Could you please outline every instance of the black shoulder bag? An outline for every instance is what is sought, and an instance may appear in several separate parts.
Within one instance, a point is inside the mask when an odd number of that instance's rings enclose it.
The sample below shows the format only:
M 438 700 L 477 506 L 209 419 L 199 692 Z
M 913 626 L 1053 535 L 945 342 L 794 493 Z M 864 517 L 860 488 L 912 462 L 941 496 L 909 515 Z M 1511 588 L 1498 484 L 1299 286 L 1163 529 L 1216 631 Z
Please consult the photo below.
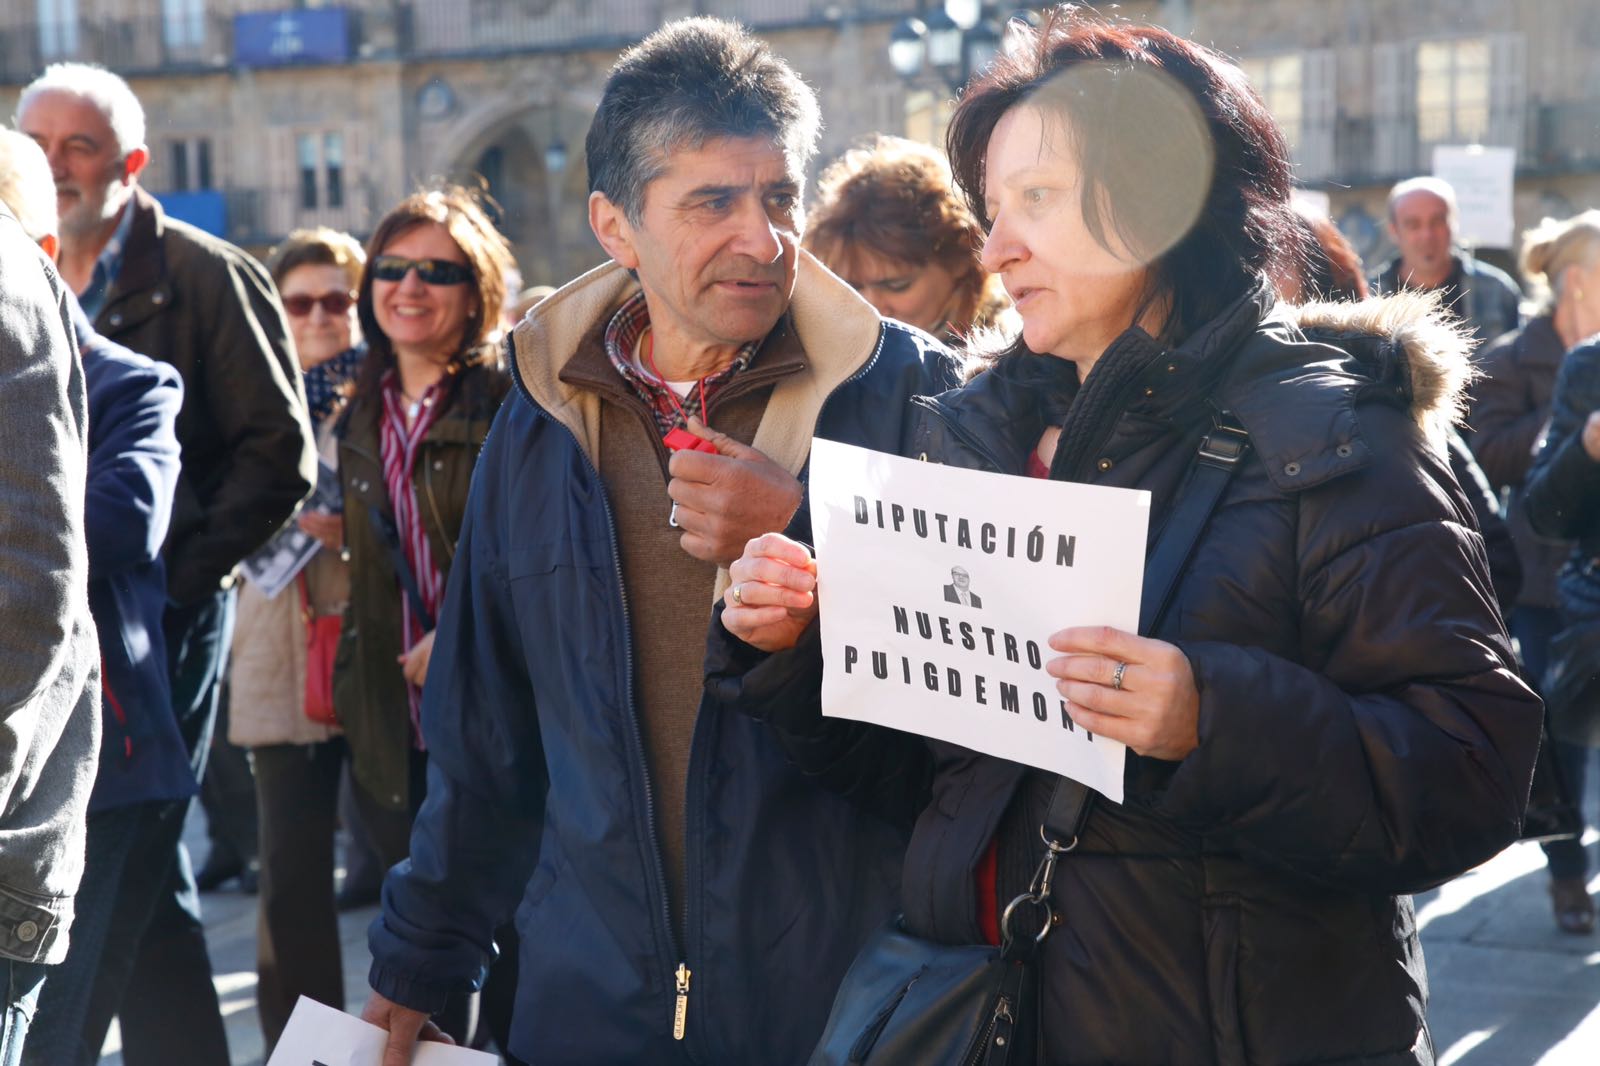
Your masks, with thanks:
M 1008 904 L 1001 917 L 1001 945 L 944 945 L 912 936 L 897 917 L 865 942 L 841 984 L 810 1066 L 1034 1066 L 1038 1044 L 1036 956 L 1055 923 L 1050 889 L 1058 860 L 1076 847 L 1094 795 L 1086 786 L 1063 777 L 1058 781 L 1040 834 L 1047 849 L 1027 891 Z M 1229 413 L 1219 411 L 1147 561 L 1141 605 L 1141 632 L 1153 633 L 1164 615 L 1178 579 L 1250 442 L 1245 431 Z M 1035 915 L 1028 931 L 1015 925 L 1029 910 Z
M 407 596 L 412 610 L 425 633 L 433 630 L 435 626 L 434 619 L 426 607 L 416 578 L 405 555 L 395 520 L 376 505 L 370 505 L 369 518 L 388 554 L 397 578 Z

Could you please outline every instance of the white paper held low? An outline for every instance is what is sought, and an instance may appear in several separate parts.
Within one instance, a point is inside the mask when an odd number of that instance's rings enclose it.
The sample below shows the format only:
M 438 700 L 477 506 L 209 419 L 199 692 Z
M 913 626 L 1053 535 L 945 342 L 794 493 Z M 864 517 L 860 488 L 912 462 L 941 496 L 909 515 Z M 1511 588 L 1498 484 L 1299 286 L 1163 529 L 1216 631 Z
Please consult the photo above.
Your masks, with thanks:
M 385 1031 L 358 1018 L 301 996 L 266 1066 L 380 1066 L 387 1036 Z M 499 1057 L 484 1052 L 431 1042 L 419 1043 L 412 1066 L 498 1066 Z

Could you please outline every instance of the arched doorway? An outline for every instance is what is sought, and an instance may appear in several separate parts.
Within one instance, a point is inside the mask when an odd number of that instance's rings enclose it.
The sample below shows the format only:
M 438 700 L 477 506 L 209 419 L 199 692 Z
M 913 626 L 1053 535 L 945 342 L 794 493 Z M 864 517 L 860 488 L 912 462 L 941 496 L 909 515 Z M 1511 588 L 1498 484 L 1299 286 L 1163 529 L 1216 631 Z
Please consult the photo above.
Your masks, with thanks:
M 581 134 L 568 137 L 560 117 L 548 107 L 535 107 L 501 119 L 466 146 L 451 169 L 453 178 L 482 184 L 498 207 L 497 223 L 513 246 L 525 286 L 563 283 L 600 259 L 587 225 L 586 183 Z

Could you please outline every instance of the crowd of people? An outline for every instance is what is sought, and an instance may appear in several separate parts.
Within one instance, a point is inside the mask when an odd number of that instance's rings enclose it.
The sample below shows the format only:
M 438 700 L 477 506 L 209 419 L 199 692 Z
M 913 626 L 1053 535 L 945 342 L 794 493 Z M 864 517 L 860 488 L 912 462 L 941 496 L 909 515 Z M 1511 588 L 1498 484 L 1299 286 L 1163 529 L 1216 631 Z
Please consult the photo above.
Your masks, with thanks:
M 1600 211 L 1547 222 L 1523 235 L 1521 271 L 1532 292 L 1458 247 L 1455 193 L 1436 177 L 1401 181 L 1388 200 L 1396 257 L 1372 276 L 1333 224 L 1296 208 L 1285 136 L 1227 57 L 1160 29 L 1062 7 L 975 75 L 955 103 L 944 150 L 878 135 L 827 166 L 806 205 L 822 116 L 813 90 L 758 38 L 717 18 L 677 19 L 620 56 L 585 139 L 591 227 L 607 262 L 564 285 L 521 292 L 511 250 L 479 192 L 436 181 L 393 205 L 362 240 L 327 228 L 291 232 L 264 260 L 169 216 L 138 182 L 148 158 L 143 107 L 123 79 L 94 66 L 55 64 L 24 90 L 0 154 L 0 627 L 12 634 L 0 670 L 0 1064 L 89 1066 L 116 1018 L 129 1065 L 229 1063 L 197 896 L 231 878 L 258 894 L 256 1007 L 270 1049 L 301 996 L 345 1008 L 338 910 L 380 897 L 364 1018 L 389 1031 L 385 1066 L 405 1066 L 420 1039 L 495 1046 L 508 1063 L 1069 1063 L 1432 1062 L 1426 979 L 1411 901 L 1518 840 L 1542 737 L 1554 730 L 1558 787 L 1579 798 L 1600 712 Z M 813 437 L 994 473 L 1148 491 L 1152 580 L 1171 582 L 1137 630 L 1061 628 L 1046 665 L 1076 725 L 1129 747 L 1119 804 L 1039 769 L 820 711 L 828 572 L 813 557 L 805 481 Z M 989 951 L 1018 974 L 978 1037 L 916 1038 L 917 977 L 864 1004 L 861 975 L 882 964 L 885 928 L 904 944 Z M 1595 932 L 1585 850 L 1571 835 L 1546 842 L 1553 920 L 1568 934 Z M 179 837 L 197 794 L 212 822 L 212 853 L 197 874 Z M 306 551 L 285 581 L 250 564 L 295 534 Z M 350 836 L 344 890 L 335 894 L 339 826 Z M 976 607 L 958 573 L 946 595 Z

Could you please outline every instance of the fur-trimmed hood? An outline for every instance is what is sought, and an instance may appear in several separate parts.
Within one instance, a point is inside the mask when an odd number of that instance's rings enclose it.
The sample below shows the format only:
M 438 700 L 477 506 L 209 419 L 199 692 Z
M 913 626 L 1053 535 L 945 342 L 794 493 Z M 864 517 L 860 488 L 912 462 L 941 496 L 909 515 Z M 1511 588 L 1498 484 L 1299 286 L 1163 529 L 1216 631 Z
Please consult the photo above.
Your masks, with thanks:
M 1367 466 L 1374 456 L 1356 408 L 1370 402 L 1404 409 L 1439 455 L 1445 455 L 1447 427 L 1461 419 L 1465 389 L 1473 376 L 1467 336 L 1433 295 L 1405 293 L 1353 303 L 1291 305 L 1279 302 L 1265 279 L 1195 333 L 1171 348 L 1135 328 L 1115 340 L 1082 389 L 1071 366 L 1054 358 L 1031 355 L 1012 342 L 1001 355 L 968 349 L 969 367 L 980 371 L 961 389 L 926 403 L 951 419 L 967 423 L 1002 456 L 1001 469 L 1021 469 L 1021 457 L 1036 441 L 1040 423 L 1067 424 L 1074 461 L 1097 462 L 1117 433 L 1141 434 L 1146 426 L 1209 423 L 1211 406 L 1230 412 L 1247 430 L 1275 485 L 1284 492 L 1300 492 Z
M 1404 291 L 1386 296 L 1374 297 L 1358 302 L 1316 302 L 1299 305 L 1280 305 L 1277 315 L 1286 318 L 1310 341 L 1333 345 L 1372 365 L 1382 383 L 1397 382 L 1406 392 L 1414 419 L 1432 438 L 1438 440 L 1447 427 L 1465 421 L 1467 390 L 1478 374 L 1471 360 L 1472 340 L 1470 333 L 1443 305 L 1438 294 Z
M 1468 388 L 1479 374 L 1471 359 L 1473 336 L 1444 306 L 1438 294 L 1405 290 L 1391 295 L 1373 297 L 1357 302 L 1313 302 L 1300 305 L 1278 303 L 1262 323 L 1263 328 L 1275 328 L 1281 339 L 1300 340 L 1339 348 L 1363 364 L 1363 373 L 1403 389 L 1417 424 L 1435 441 L 1442 441 L 1445 428 L 1465 422 Z M 969 381 L 1018 349 L 1019 330 L 990 327 L 974 330 L 963 350 L 963 375 Z

